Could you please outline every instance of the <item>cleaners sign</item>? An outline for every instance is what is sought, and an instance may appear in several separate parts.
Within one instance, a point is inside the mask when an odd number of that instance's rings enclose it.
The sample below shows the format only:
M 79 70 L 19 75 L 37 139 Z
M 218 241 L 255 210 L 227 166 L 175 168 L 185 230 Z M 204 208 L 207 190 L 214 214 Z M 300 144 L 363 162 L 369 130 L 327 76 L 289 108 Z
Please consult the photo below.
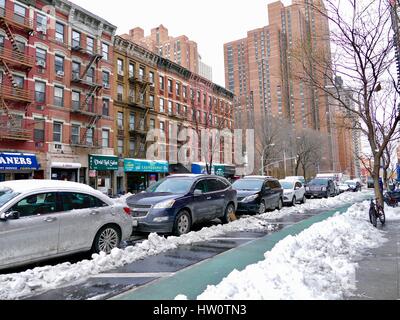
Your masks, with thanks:
M 39 166 L 35 155 L 14 154 L 8 153 L 0 153 L 0 170 L 38 170 Z

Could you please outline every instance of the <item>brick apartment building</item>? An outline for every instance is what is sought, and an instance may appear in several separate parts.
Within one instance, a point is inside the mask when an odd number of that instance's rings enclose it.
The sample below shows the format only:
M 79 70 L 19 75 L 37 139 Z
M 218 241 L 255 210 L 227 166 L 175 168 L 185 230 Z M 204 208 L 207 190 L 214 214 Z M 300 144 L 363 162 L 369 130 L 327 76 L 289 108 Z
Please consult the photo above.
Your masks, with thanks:
M 13 1 L 9 0 L 0 0 L 0 79 L 1 83 L 0 98 L 0 159 L 8 164 L 0 164 L 0 180 L 27 178 L 61 179 L 87 183 L 104 191 L 114 188 L 114 167 L 98 164 L 104 155 L 114 155 L 113 136 L 114 113 L 113 108 L 113 44 L 116 27 L 101 18 L 66 0 Z M 104 163 L 114 163 L 114 158 L 105 157 Z
M 168 29 L 162 25 L 152 29 L 150 35 L 146 36 L 144 34 L 144 30 L 139 27 L 134 28 L 129 31 L 129 34 L 125 34 L 121 36 L 125 39 L 136 43 L 161 56 L 178 64 L 194 73 L 199 74 L 212 82 L 212 68 L 204 63 L 201 59 L 201 57 L 198 52 L 198 47 L 197 43 L 189 39 L 187 36 L 183 35 L 175 37 L 169 35 Z
M 119 189 L 134 192 L 142 190 L 152 182 L 169 173 L 184 172 L 192 172 L 191 163 L 187 164 L 179 163 L 177 156 L 178 148 L 187 142 L 179 141 L 172 138 L 186 128 L 192 128 L 197 132 L 203 128 L 226 128 L 233 129 L 233 93 L 217 85 L 170 60 L 156 54 L 152 51 L 122 37 L 116 36 L 115 41 L 115 79 L 116 93 L 114 101 L 116 134 L 115 139 L 115 151 L 120 159 L 117 184 Z M 153 142 L 145 142 L 148 131 L 153 129 L 159 130 L 165 134 L 165 140 L 158 140 L 156 144 L 162 146 L 161 151 L 156 153 L 157 159 L 153 161 L 146 160 L 146 153 Z M 232 168 L 225 167 L 225 176 L 233 175 Z M 198 152 L 198 161 L 202 160 Z M 221 145 L 220 154 L 224 151 Z M 225 161 L 222 155 L 220 162 Z
M 235 93 L 237 97 L 235 104 L 235 120 L 238 128 L 254 128 L 256 133 L 256 143 L 260 156 L 263 148 L 261 132 L 265 132 L 264 128 L 275 117 L 285 118 L 292 126 L 293 130 L 299 130 L 309 128 L 319 131 L 327 139 L 325 155 L 320 165 L 320 171 L 338 170 L 336 140 L 335 132 L 332 124 L 334 115 L 329 102 L 328 95 L 300 80 L 296 75 L 302 72 L 303 68 L 294 58 L 293 54 L 300 43 L 309 43 L 314 50 L 330 55 L 329 32 L 328 21 L 314 11 L 307 1 L 301 0 L 295 0 L 292 5 L 286 7 L 279 1 L 272 3 L 268 5 L 268 15 L 269 25 L 264 27 L 249 31 L 246 38 L 224 44 L 225 70 L 226 88 Z M 255 170 L 260 171 L 261 164 L 257 162 Z M 320 84 L 324 83 L 324 79 L 319 79 Z M 322 5 L 319 0 L 313 2 Z

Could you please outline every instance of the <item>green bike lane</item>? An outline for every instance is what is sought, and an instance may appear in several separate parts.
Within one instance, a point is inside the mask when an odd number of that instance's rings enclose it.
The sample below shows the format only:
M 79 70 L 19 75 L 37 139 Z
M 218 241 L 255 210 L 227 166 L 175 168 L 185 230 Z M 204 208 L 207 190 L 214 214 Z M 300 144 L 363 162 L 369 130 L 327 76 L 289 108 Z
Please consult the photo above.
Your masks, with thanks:
M 309 218 L 286 227 L 281 230 L 252 241 L 211 258 L 198 263 L 175 273 L 172 276 L 158 279 L 142 287 L 136 288 L 111 298 L 111 300 L 173 300 L 177 295 L 182 294 L 188 297 L 189 300 L 194 300 L 206 289 L 208 285 L 215 285 L 219 283 L 234 270 L 242 271 L 249 265 L 257 263 L 265 259 L 264 256 L 265 252 L 269 251 L 280 241 L 288 236 L 294 236 L 300 233 L 314 224 L 327 219 L 337 213 L 345 213 L 352 204 L 330 210 L 316 215 Z

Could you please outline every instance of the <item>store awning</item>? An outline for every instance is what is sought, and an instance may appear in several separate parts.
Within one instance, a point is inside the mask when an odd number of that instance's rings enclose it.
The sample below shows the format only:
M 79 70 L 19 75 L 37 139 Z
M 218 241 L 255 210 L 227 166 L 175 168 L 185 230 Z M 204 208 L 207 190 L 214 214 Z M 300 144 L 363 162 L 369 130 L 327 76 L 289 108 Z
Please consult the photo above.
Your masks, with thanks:
M 5 153 L 0 153 L 0 170 L 37 170 L 39 169 L 39 165 L 37 161 L 36 155 L 32 154 Z

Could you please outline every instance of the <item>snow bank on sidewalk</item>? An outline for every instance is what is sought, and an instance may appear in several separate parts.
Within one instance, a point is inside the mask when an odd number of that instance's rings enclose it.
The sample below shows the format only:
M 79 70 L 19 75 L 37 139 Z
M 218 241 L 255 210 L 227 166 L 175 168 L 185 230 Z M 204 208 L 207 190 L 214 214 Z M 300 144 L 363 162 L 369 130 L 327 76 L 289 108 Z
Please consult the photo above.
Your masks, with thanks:
M 53 266 L 49 266 L 41 267 L 14 274 L 0 275 L 0 299 L 16 299 L 33 295 L 64 286 L 83 281 L 90 276 L 109 271 L 149 256 L 156 255 L 169 250 L 174 249 L 181 245 L 188 245 L 209 240 L 210 238 L 217 237 L 229 232 L 263 230 L 273 230 L 274 226 L 269 223 L 269 219 L 304 211 L 312 209 L 319 209 L 342 205 L 359 201 L 366 195 L 362 193 L 351 193 L 347 194 L 343 194 L 335 198 L 308 201 L 305 205 L 300 205 L 293 208 L 283 208 L 280 212 L 278 211 L 262 215 L 245 217 L 226 225 L 218 225 L 207 228 L 178 237 L 172 237 L 164 238 L 152 233 L 148 239 L 124 250 L 118 249 L 114 249 L 109 256 L 103 253 L 93 255 L 91 260 L 84 260 L 74 264 L 69 263 L 65 263 Z M 126 195 L 115 201 L 122 203 L 126 200 Z
M 356 289 L 355 284 L 356 258 L 367 249 L 380 246 L 385 242 L 384 233 L 373 227 L 367 219 L 369 208 L 369 201 L 353 205 L 344 215 L 337 215 L 322 222 L 315 224 L 295 237 L 290 236 L 282 240 L 269 252 L 265 253 L 265 260 L 249 266 L 241 272 L 235 270 L 216 286 L 210 286 L 197 298 L 201 300 L 280 300 L 299 299 L 303 300 L 320 299 L 332 300 L 337 299 L 342 299 Z M 400 215 L 400 209 L 388 209 L 389 215 Z M 184 298 L 180 294 L 179 299 Z

